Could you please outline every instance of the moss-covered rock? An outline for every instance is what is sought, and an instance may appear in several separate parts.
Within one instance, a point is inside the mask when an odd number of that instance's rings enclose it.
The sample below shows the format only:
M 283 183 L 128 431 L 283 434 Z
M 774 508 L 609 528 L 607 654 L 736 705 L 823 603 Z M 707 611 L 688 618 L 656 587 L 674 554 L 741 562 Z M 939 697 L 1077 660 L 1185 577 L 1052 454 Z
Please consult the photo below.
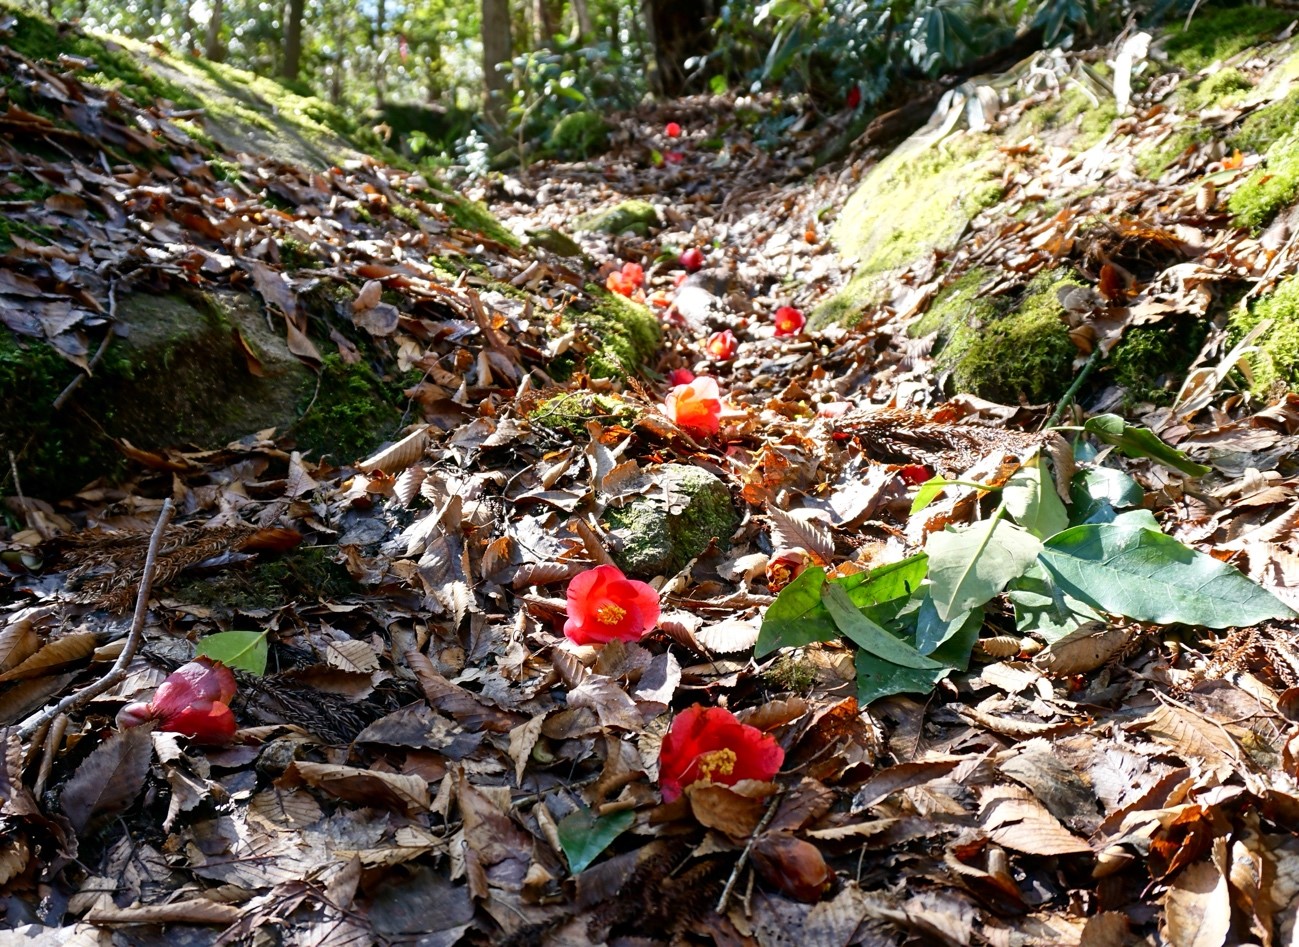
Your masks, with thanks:
M 1004 137 L 1013 141 L 1028 135 L 1036 135 L 1054 146 L 1063 147 L 1076 154 L 1089 149 L 1103 138 L 1117 117 L 1117 110 L 1112 96 L 1098 85 L 1096 91 L 1090 93 L 1076 83 L 1071 83 L 1058 95 L 1028 110 Z
M 1170 167 L 1178 161 L 1189 151 L 1212 140 L 1212 132 L 1203 126 L 1193 123 L 1175 130 L 1162 139 L 1147 144 L 1138 149 L 1135 156 L 1136 170 L 1145 177 L 1151 180 L 1156 180 Z
M 947 375 L 954 390 L 1005 403 L 1043 403 L 1058 398 L 1072 381 L 1072 362 L 1077 353 L 1062 317 L 1064 311 L 1057 295 L 1061 288 L 1081 283 L 1069 271 L 1050 271 L 1037 276 L 1017 297 L 983 297 L 979 289 L 988 273 L 978 270 L 966 274 L 945 289 L 911 330 L 916 336 L 938 332 L 935 348 L 935 368 Z
M 1238 307 L 1229 319 L 1231 342 L 1237 341 L 1264 320 L 1271 320 L 1271 327 L 1254 343 L 1258 350 L 1248 356 L 1252 370 L 1252 391 L 1265 396 L 1275 388 L 1283 386 L 1291 390 L 1299 390 L 1299 276 L 1293 276 L 1280 283 L 1272 294 L 1257 300 L 1247 308 Z
M 1131 402 L 1148 402 L 1162 406 L 1171 404 L 1184 379 L 1187 370 L 1203 343 L 1209 328 L 1208 321 L 1196 319 L 1130 328 L 1110 354 L 1107 364 L 1114 382 L 1123 388 Z
M 585 158 L 603 151 L 608 147 L 610 127 L 600 112 L 586 110 L 566 114 L 554 125 L 549 138 L 549 150 L 560 156 L 574 158 Z
M 858 260 L 853 277 L 841 292 L 814 310 L 809 322 L 813 329 L 836 323 L 854 324 L 869 307 L 879 302 L 880 275 L 911 265 L 932 251 L 950 250 L 974 214 L 1000 199 L 999 175 L 991 136 L 964 134 L 936 143 L 922 135 L 914 137 L 890 154 L 870 171 L 844 207 L 830 235 L 842 256 Z
M 724 550 L 739 521 L 728 488 L 717 477 L 697 467 L 671 464 L 653 471 L 654 480 L 661 488 L 660 494 L 638 498 L 622 508 L 606 511 L 603 523 L 618 543 L 612 557 L 627 574 L 644 578 L 675 574 L 692 558 L 703 553 L 714 538 Z
M 594 378 L 625 378 L 637 373 L 657 350 L 661 342 L 662 330 L 656 317 L 645 307 L 617 294 L 613 294 L 593 283 L 586 286 L 591 302 L 586 308 L 571 307 L 564 312 L 563 326 L 577 328 L 590 337 L 591 350 L 586 356 L 584 368 Z M 553 366 L 555 375 L 562 377 L 575 366 L 566 355 L 559 364 Z
M 648 237 L 650 229 L 659 227 L 663 224 L 658 211 L 650 202 L 642 200 L 628 200 L 608 209 L 579 217 L 574 222 L 574 231 L 594 231 L 617 235 L 629 232 Z
M 348 463 L 360 460 L 377 446 L 395 435 L 401 424 L 402 413 L 395 402 L 400 393 L 394 387 L 387 385 L 364 363 L 348 364 L 335 354 L 324 357 L 319 387 L 315 399 L 299 406 L 304 413 L 288 430 L 300 448 L 318 456 L 328 455 L 335 463 Z
M 533 425 L 583 439 L 587 437 L 586 425 L 593 420 L 605 425 L 618 424 L 626 427 L 634 423 L 639 413 L 636 408 L 617 395 L 582 390 L 569 392 L 560 392 L 540 402 L 527 416 Z
M 1293 12 L 1282 9 L 1244 5 L 1202 6 L 1187 25 L 1176 25 L 1169 32 L 1163 47 L 1172 63 L 1189 71 L 1197 71 L 1215 62 L 1227 59 L 1246 49 L 1275 37 L 1294 20 Z
M 1269 223 L 1278 213 L 1299 199 L 1299 134 L 1293 134 L 1274 143 L 1266 152 L 1263 166 L 1256 169 L 1229 197 L 1228 206 L 1235 222 L 1242 227 L 1257 230 Z
M 1234 68 L 1227 68 L 1213 73 L 1201 80 L 1190 84 L 1178 92 L 1181 103 L 1189 113 L 1206 109 L 1221 107 L 1238 101 L 1253 88 L 1253 82 L 1239 70 Z
M 332 559 L 333 549 L 307 546 L 293 550 L 283 556 L 272 558 L 259 557 L 252 563 L 241 564 L 209 574 L 196 573 L 171 585 L 164 594 L 178 601 L 212 609 L 215 614 L 224 617 L 239 612 L 255 612 L 279 608 L 292 603 L 308 603 L 318 601 L 334 601 L 357 590 L 357 586 L 344 567 Z

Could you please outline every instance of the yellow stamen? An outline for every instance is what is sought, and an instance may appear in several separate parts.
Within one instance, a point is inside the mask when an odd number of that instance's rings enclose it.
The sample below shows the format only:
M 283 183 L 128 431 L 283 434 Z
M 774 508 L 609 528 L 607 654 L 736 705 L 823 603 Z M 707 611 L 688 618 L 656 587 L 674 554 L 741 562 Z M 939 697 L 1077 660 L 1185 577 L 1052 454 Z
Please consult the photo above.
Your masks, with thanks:
M 698 758 L 698 764 L 701 781 L 711 782 L 715 774 L 728 776 L 733 773 L 737 758 L 735 751 L 729 748 L 724 748 L 701 754 Z
M 596 610 L 596 617 L 602 624 L 613 625 L 619 623 L 627 614 L 626 610 L 615 604 L 611 603 L 605 603 Z

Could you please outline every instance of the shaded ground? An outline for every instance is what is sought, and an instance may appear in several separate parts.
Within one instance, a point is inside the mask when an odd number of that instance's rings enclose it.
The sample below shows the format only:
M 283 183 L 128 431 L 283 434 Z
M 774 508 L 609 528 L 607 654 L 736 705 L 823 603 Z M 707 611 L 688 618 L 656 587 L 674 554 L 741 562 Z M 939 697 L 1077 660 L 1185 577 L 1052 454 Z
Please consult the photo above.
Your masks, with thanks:
M 229 155 L 147 107 L 118 102 L 33 58 L 8 60 L 29 111 L 4 116 L 13 211 L 2 286 L 18 360 L 53 350 L 84 370 L 110 329 L 116 294 L 235 293 L 256 306 L 316 384 L 275 428 L 230 444 L 130 443 L 81 384 L 85 410 L 131 460 L 123 476 L 56 493 L 12 483 L 1 546 L 0 713 L 9 730 L 0 861 L 5 921 L 30 941 L 367 943 L 1168 944 L 1288 943 L 1296 926 L 1296 620 L 1295 451 L 1299 406 L 1272 336 L 1244 335 L 1262 320 L 1286 330 L 1291 238 L 1285 220 L 1289 46 L 1260 44 L 1280 27 L 1267 21 L 1238 47 L 1183 42 L 1189 58 L 1149 69 L 1128 114 L 1096 117 L 1068 97 L 1104 92 L 1074 56 L 1003 78 L 990 133 L 965 130 L 944 110 L 891 166 L 869 148 L 816 171 L 813 159 L 851 118 L 837 115 L 769 154 L 756 148 L 734 102 L 688 102 L 620 118 L 609 155 L 468 186 L 502 222 L 426 178 L 372 163 L 328 170 Z M 216 748 L 112 723 L 214 633 L 264 631 L 266 673 L 239 672 L 235 742 Z M 671 722 L 694 703 L 728 708 L 781 743 L 785 761 L 774 782 L 699 784 L 671 804 L 660 793 L 659 748 Z M 664 615 L 641 641 L 579 648 L 562 636 L 567 581 L 614 557 L 657 587 Z M 40 721 L 39 708 L 102 677 L 122 646 L 151 528 L 165 497 L 176 503 L 139 655 L 122 685 L 65 715 Z M 726 399 L 717 436 L 691 438 L 663 414 L 664 373 L 682 366 L 717 377 Z M 659 220 L 640 235 L 575 230 L 575 220 L 635 197 L 651 201 Z M 871 193 L 951 208 L 968 222 L 934 244 L 916 216 L 890 221 Z M 1069 537 L 1140 541 L 1141 578 L 1071 553 Z M 627 261 L 645 265 L 649 309 L 600 288 Z M 821 311 L 825 329 L 776 338 L 770 319 L 780 304 Z M 245 332 L 230 335 L 229 370 L 251 379 L 268 366 Z M 678 250 L 703 247 L 708 265 L 678 287 Z M 739 338 L 733 358 L 706 358 L 705 338 L 728 329 Z M 664 573 L 642 546 L 649 535 L 670 537 Z M 1079 400 L 1094 420 L 1059 399 L 1090 363 Z M 1238 80 L 1201 99 L 1229 55 Z M 18 134 L 50 143 L 35 157 L 11 147 Z M 952 552 L 972 538 L 1002 555 Z M 1055 407 L 1072 428 L 1042 432 Z M 828 586 L 855 597 L 837 614 Z

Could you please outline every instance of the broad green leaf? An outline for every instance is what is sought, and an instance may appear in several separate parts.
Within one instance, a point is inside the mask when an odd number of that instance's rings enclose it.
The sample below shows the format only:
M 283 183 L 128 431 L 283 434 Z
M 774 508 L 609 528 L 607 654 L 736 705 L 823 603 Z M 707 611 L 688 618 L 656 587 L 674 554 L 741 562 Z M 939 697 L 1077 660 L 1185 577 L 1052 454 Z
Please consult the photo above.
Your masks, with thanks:
M 1057 641 L 1088 623 L 1103 619 L 1102 615 L 1081 601 L 1062 591 L 1039 561 L 1032 566 L 1025 575 L 1013 581 L 1008 588 L 1007 595 L 1014 608 L 1017 630 L 1022 634 L 1037 633 L 1049 643 Z
M 1136 620 L 1162 624 L 1179 623 L 1216 628 L 1253 625 L 1268 619 L 1293 617 L 1294 613 L 1272 594 L 1229 565 L 1194 550 L 1161 533 L 1132 521 L 1075 526 L 1046 541 L 1039 558 L 1064 592 L 1106 611 Z
M 915 627 L 916 649 L 922 654 L 931 654 L 961 629 L 971 618 L 971 611 L 958 612 L 952 619 L 945 621 L 939 617 L 932 598 L 927 588 L 919 601 L 919 606 L 915 613 L 916 622 Z
M 1067 528 L 1069 524 L 1068 513 L 1049 476 L 1045 476 L 1041 463 L 1041 456 L 1037 455 L 1020 467 L 1011 477 L 1004 487 L 1002 498 L 1007 511 L 1014 519 L 1016 523 L 1040 539 L 1044 539 Z
M 995 517 L 961 529 L 949 529 L 931 536 L 926 546 L 930 559 L 929 565 L 930 591 L 939 618 L 945 621 L 960 613 L 983 605 L 1001 591 L 1008 582 L 1024 573 L 1035 559 L 1041 547 L 1040 541 L 1025 530 Z
M 908 514 L 913 516 L 930 504 L 939 493 L 948 486 L 960 486 L 972 488 L 988 492 L 993 492 L 1002 488 L 998 486 L 959 480 L 949 480 L 940 476 L 936 476 L 920 485 Z
M 1116 509 L 1141 505 L 1145 493 L 1138 483 L 1126 473 L 1113 468 L 1098 467 L 1078 470 L 1070 482 L 1071 508 L 1070 525 L 1112 521 L 1116 515 Z
M 822 601 L 822 588 L 827 582 L 824 568 L 814 567 L 804 571 L 781 592 L 765 613 L 755 648 L 755 657 L 760 658 L 783 647 L 801 647 L 815 641 L 829 641 L 839 637 L 839 631 Z M 879 625 L 892 620 L 905 605 L 911 594 L 923 582 L 927 569 L 927 557 L 922 553 L 873 570 L 833 579 L 831 583 L 846 591 L 853 604 Z
M 572 874 L 580 873 L 597 858 L 611 843 L 631 825 L 635 815 L 629 809 L 597 817 L 588 807 L 581 806 L 557 823 L 557 834 Z
M 823 600 L 840 633 L 866 652 L 894 664 L 917 669 L 931 669 L 941 667 L 940 663 L 924 656 L 911 645 L 899 640 L 859 611 L 841 588 L 829 582 L 823 589 Z
M 941 664 L 935 668 L 921 669 L 895 664 L 863 651 L 858 651 L 855 657 L 857 676 L 859 705 L 865 706 L 875 700 L 892 694 L 909 692 L 927 693 L 940 681 L 953 671 L 967 668 L 973 645 L 978 636 L 982 621 L 981 609 L 970 614 L 954 635 L 930 657 Z
M 1105 414 L 1089 418 L 1084 425 L 1084 430 L 1103 442 L 1113 445 L 1126 455 L 1132 457 L 1148 457 L 1163 465 L 1180 471 L 1192 477 L 1200 477 L 1210 472 L 1211 468 L 1191 461 L 1185 453 L 1167 444 L 1146 427 L 1130 424 L 1116 414 Z
M 196 656 L 206 656 L 231 668 L 237 668 L 259 676 L 265 673 L 268 657 L 267 632 L 241 631 L 229 631 L 212 634 L 200 640 L 196 649 Z

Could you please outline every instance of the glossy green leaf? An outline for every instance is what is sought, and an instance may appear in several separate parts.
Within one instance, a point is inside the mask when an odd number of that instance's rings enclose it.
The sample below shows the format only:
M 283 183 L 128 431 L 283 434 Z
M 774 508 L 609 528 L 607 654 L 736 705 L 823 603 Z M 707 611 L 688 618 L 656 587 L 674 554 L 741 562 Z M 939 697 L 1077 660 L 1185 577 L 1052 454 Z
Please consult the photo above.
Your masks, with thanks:
M 941 663 L 923 655 L 911 645 L 898 639 L 860 612 L 842 589 L 831 583 L 823 587 L 823 601 L 841 634 L 866 652 L 894 664 L 915 669 L 931 669 L 941 667 Z
M 1055 583 L 1040 561 L 1032 566 L 1025 575 L 1013 581 L 1008 588 L 1007 595 L 1014 609 L 1017 629 L 1021 634 L 1037 634 L 1049 643 L 1059 640 L 1086 624 L 1103 619 L 1102 615 L 1086 604 L 1067 594 Z
M 1179 623 L 1216 628 L 1253 625 L 1266 620 L 1293 617 L 1294 613 L 1277 598 L 1231 566 L 1196 551 L 1136 520 L 1073 527 L 1045 542 L 1039 558 L 1058 585 L 1066 593 L 1107 612 L 1136 620 L 1162 624 Z
M 949 480 L 940 476 L 936 476 L 920 485 L 914 498 L 908 514 L 913 515 L 921 511 L 927 506 L 948 486 L 960 486 L 972 488 L 987 492 L 992 492 L 1002 488 L 996 486 L 983 484 L 976 482 L 957 480 Z
M 557 823 L 557 834 L 571 873 L 576 874 L 584 870 L 621 834 L 629 828 L 634 819 L 634 812 L 626 810 L 598 816 L 585 806 L 580 806 Z
M 1040 541 L 1025 530 L 995 517 L 960 529 L 949 529 L 931 536 L 926 547 L 929 558 L 930 592 L 939 618 L 945 621 L 960 613 L 983 605 L 1001 591 L 1007 583 L 1023 574 L 1036 558 L 1041 546 Z
M 916 649 L 922 654 L 931 654 L 957 633 L 970 619 L 972 610 L 957 613 L 949 621 L 939 617 L 932 597 L 926 589 L 919 601 L 915 614 L 915 631 Z
M 231 668 L 236 668 L 259 676 L 265 673 L 268 657 L 267 632 L 241 631 L 229 631 L 212 634 L 200 640 L 196 649 L 196 656 L 206 656 Z
M 1138 483 L 1126 473 L 1113 468 L 1099 467 L 1082 469 L 1076 472 L 1071 481 L 1070 488 L 1071 507 L 1070 514 L 1070 525 L 1081 525 L 1087 523 L 1110 522 L 1115 518 L 1118 509 L 1140 505 L 1144 497 L 1144 492 Z
M 1129 423 L 1117 415 L 1105 414 L 1089 418 L 1084 425 L 1084 430 L 1103 442 L 1114 446 L 1125 455 L 1132 457 L 1148 457 L 1165 466 L 1175 469 L 1192 477 L 1200 477 L 1210 472 L 1211 468 L 1191 461 L 1185 453 L 1167 444 L 1147 428 Z
M 967 668 L 973 645 L 978 636 L 982 621 L 982 610 L 976 610 L 968 615 L 965 621 L 952 636 L 931 657 L 938 663 L 938 667 L 921 669 L 895 664 L 864 651 L 858 651 L 855 657 L 856 664 L 859 705 L 865 706 L 882 697 L 899 693 L 928 693 L 940 681 L 954 671 Z
M 1050 477 L 1046 475 L 1041 463 L 1041 456 L 1037 455 L 1020 467 L 1011 477 L 1004 487 L 1002 497 L 1007 511 L 1014 519 L 1016 523 L 1040 539 L 1044 539 L 1067 528 L 1069 524 L 1068 513 Z

